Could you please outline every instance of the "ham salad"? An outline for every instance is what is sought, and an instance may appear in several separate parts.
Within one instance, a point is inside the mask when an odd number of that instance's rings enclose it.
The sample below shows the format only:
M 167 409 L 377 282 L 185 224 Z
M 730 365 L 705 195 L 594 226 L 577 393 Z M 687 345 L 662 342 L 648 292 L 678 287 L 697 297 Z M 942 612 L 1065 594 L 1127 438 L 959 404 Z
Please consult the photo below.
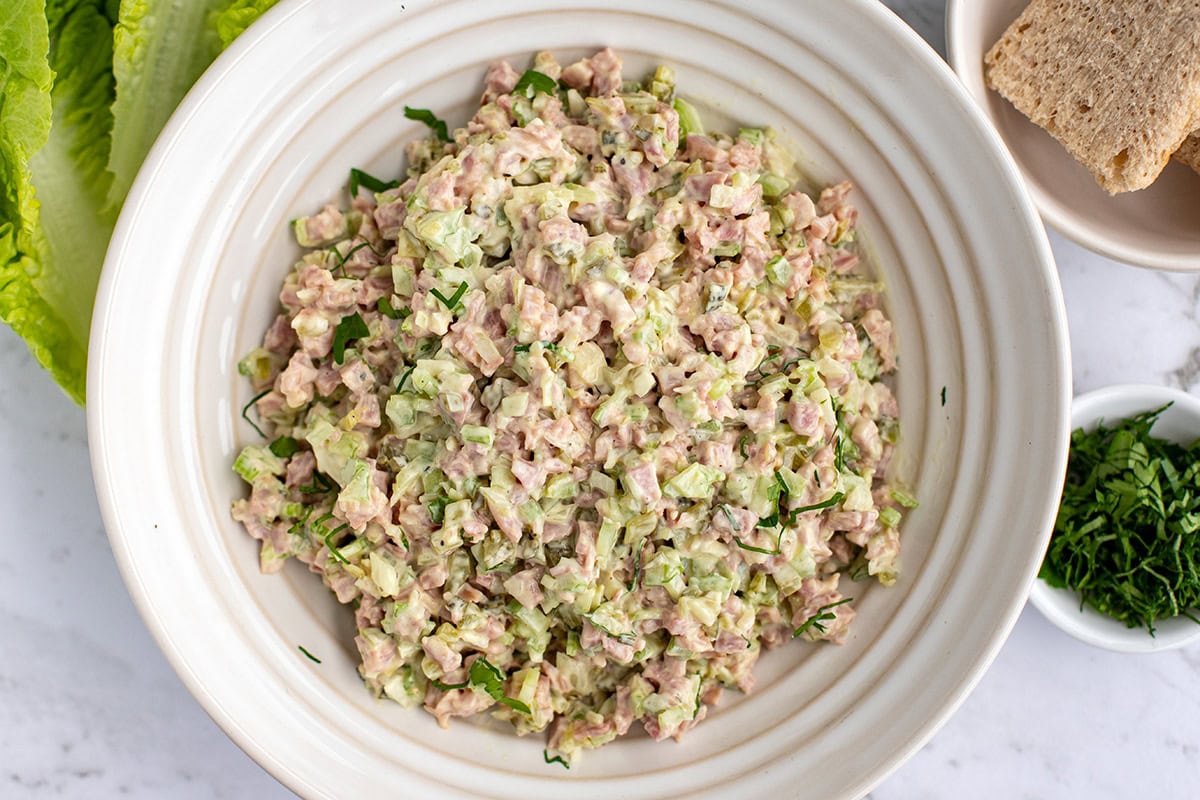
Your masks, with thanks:
M 854 617 L 853 596 L 869 583 L 897 580 L 901 512 L 916 503 L 886 476 L 899 435 L 897 402 L 887 382 L 898 360 L 881 288 L 861 262 L 849 183 L 806 193 L 788 152 L 769 128 L 707 133 L 695 109 L 676 93 L 673 70 L 662 66 L 640 83 L 623 78 L 620 57 L 608 49 L 565 67 L 543 52 L 523 74 L 504 61 L 488 68 L 480 108 L 465 126 L 453 131 L 427 110 L 406 108 L 407 117 L 428 123 L 431 135 L 406 146 L 407 174 L 391 182 L 351 169 L 349 202 L 294 221 L 295 237 L 305 252 L 282 284 L 279 313 L 258 347 L 238 365 L 258 393 L 243 414 L 266 438 L 241 450 L 234 467 L 250 488 L 231 513 L 261 545 L 261 570 L 272 573 L 295 557 L 355 613 L 361 676 L 370 692 L 406 706 L 421 706 L 440 722 L 487 713 L 524 733 L 545 732 L 547 760 L 563 764 L 640 726 L 654 739 L 677 738 L 701 721 L 726 688 L 750 692 L 761 652 L 791 640 L 842 642 Z

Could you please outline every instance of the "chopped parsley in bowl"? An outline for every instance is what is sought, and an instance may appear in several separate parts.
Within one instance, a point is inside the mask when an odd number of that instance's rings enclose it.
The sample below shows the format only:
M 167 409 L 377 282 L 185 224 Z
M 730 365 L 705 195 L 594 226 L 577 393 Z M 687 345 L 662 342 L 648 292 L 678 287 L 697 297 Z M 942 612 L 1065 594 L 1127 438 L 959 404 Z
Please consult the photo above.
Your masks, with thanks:
M 1049 547 L 1030 599 L 1048 619 L 1073 636 L 1094 645 L 1124 652 L 1144 652 L 1174 648 L 1200 639 L 1200 400 L 1184 392 L 1162 386 L 1112 386 L 1075 399 L 1072 440 L 1063 498 Z

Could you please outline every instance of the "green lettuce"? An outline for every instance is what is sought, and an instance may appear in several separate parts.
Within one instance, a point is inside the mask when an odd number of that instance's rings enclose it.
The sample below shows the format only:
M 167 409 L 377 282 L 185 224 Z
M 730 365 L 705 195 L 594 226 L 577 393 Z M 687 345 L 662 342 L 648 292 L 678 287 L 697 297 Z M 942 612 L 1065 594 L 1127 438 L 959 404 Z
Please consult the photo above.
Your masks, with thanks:
M 112 214 L 104 212 L 112 98 L 112 26 L 103 1 L 82 0 L 42 3 L 18 0 L 21 9 L 1 24 L 0 52 L 7 64 L 0 138 L 8 189 L 0 219 L 0 316 L 25 338 L 35 356 L 75 400 L 83 401 L 87 338 L 95 289 L 113 222 Z
M 273 4 L 275 0 L 7 0 L 0 21 L 0 318 L 24 338 L 33 354 L 72 398 L 83 403 L 89 327 L 100 270 L 118 211 L 148 150 L 178 102 L 217 54 Z
M 50 92 L 53 77 L 48 63 L 49 37 L 48 27 L 41 0 L 11 0 L 10 13 L 0 17 L 0 317 L 30 342 L 31 350 L 45 366 L 52 367 L 51 352 L 58 351 L 61 326 L 38 292 L 35 284 L 39 266 L 34 239 L 38 209 L 29 163 L 30 157 L 44 146 L 49 136 L 51 109 Z
M 108 194 L 109 208 L 120 208 L 142 162 L 174 109 L 207 66 L 220 52 L 220 40 L 210 21 L 227 4 L 227 0 L 122 0 L 118 22 L 115 29 L 112 70 L 116 80 L 112 153 L 108 165 L 114 177 Z
M 233 0 L 217 14 L 215 21 L 215 28 L 223 49 L 227 47 L 264 13 L 276 4 L 279 0 Z
M 179 102 L 215 57 L 278 0 L 121 0 L 119 18 L 114 33 L 113 70 L 116 80 L 116 101 L 113 107 L 114 124 L 109 169 L 114 176 L 109 195 L 109 207 L 119 209 L 146 155 Z

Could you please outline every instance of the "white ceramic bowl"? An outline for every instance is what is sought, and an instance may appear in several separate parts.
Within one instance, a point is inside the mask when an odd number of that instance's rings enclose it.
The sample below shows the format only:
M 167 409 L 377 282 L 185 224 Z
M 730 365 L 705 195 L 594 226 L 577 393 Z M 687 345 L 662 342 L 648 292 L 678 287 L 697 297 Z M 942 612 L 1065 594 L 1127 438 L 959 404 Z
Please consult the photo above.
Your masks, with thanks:
M 1156 635 L 1152 638 L 1144 628 L 1128 628 L 1122 623 L 1081 604 L 1079 595 L 1072 590 L 1052 587 L 1040 579 L 1035 582 L 1030 600 L 1048 620 L 1077 639 L 1099 647 L 1119 652 L 1142 653 L 1172 649 L 1200 641 L 1200 625 L 1184 617 L 1163 620 L 1156 624 Z M 1190 444 L 1200 437 L 1200 398 L 1179 390 L 1161 386 L 1143 385 L 1118 385 L 1087 393 L 1075 399 L 1072 409 L 1072 427 L 1092 431 L 1102 422 L 1111 426 L 1120 420 L 1173 403 L 1158 419 L 1152 431 L 1155 436 L 1183 444 Z
M 984 84 L 983 57 L 1030 0 L 948 0 L 946 26 L 949 61 L 975 101 L 995 125 L 1016 162 L 1044 221 L 1082 246 L 1109 257 L 1135 265 L 1175 271 L 1200 271 L 1200 174 L 1174 161 L 1150 188 L 1112 198 L 1099 187 L 1088 171 L 1076 162 L 1056 140 L 1017 111 L 1011 104 Z
M 1065 462 L 1069 404 L 1068 348 L 1061 296 L 1042 227 L 1000 142 L 943 63 L 909 28 L 874 0 L 763 2 L 680 0 L 518 0 L 489 4 L 459 0 L 294 0 L 279 5 L 217 61 L 185 100 L 147 160 L 123 212 L 106 263 L 94 322 L 89 381 L 89 424 L 98 494 L 119 565 L 147 624 L 191 691 L 236 741 L 289 787 L 309 797 L 689 798 L 763 796 L 851 797 L 862 794 L 923 743 L 977 681 L 1017 619 L 1047 540 Z M 710 115 L 775 126 L 790 137 L 816 181 L 855 180 L 867 245 L 888 284 L 903 364 L 898 386 L 905 440 L 897 468 L 923 500 L 905 526 L 904 576 L 896 588 L 857 591 L 858 619 L 846 646 L 784 647 L 762 659 L 753 696 L 728 698 L 684 742 L 657 744 L 632 735 L 587 755 L 569 772 L 543 762 L 541 737 L 518 738 L 502 728 L 462 722 L 443 732 L 427 714 L 371 698 L 358 681 L 351 615 L 302 567 L 260 576 L 254 542 L 229 518 L 229 503 L 244 492 L 229 463 L 253 434 L 237 417 L 250 392 L 234 367 L 275 314 L 277 288 L 297 254 L 285 222 L 342 195 L 349 166 L 388 176 L 401 169 L 401 143 L 425 132 L 402 115 L 404 104 L 429 108 L 460 125 L 478 96 L 486 63 L 507 56 L 523 67 L 537 48 L 571 59 L 606 44 L 619 48 L 632 75 L 663 61 L 675 66 L 681 88 Z M 316 665 L 297 651 L 300 644 L 323 660 Z

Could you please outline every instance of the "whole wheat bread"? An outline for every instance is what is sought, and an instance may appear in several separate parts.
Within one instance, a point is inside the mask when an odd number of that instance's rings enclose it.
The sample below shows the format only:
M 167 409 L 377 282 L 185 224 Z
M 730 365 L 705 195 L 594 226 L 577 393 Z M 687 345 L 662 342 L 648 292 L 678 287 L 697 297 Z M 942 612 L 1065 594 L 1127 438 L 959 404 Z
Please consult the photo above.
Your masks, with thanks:
M 1153 182 L 1195 126 L 1192 121 L 1200 110 L 1200 0 L 1034 0 L 985 56 L 987 81 L 1023 113 L 1058 139 L 1074 157 L 1092 172 L 1101 186 L 1113 194 L 1144 188 Z
M 1197 131 L 1187 138 L 1174 155 L 1175 159 L 1189 166 L 1200 174 L 1200 131 Z

